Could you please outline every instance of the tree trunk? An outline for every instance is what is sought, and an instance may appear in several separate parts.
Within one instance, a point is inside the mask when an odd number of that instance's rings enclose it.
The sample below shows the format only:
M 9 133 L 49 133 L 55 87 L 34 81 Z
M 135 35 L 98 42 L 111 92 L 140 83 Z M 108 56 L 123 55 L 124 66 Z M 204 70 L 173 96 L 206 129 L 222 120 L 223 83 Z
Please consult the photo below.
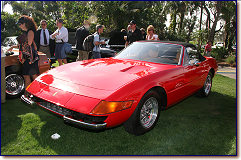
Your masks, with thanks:
M 230 28 L 230 23 L 231 22 L 227 21 L 225 23 L 225 37 L 224 44 L 226 49 L 228 45 L 229 35 L 230 31 L 231 33 Z
M 180 35 L 183 30 L 183 23 L 186 9 L 186 6 L 184 2 L 180 3 L 182 4 L 180 10 L 181 15 L 180 16 L 180 22 L 179 29 L 179 33 Z
M 210 27 L 210 12 L 206 5 L 204 3 L 204 8 L 207 14 L 206 25 L 206 30 L 208 34 L 206 35 L 209 35 Z M 207 37 L 206 37 L 207 39 L 209 38 Z
M 203 0 L 201 3 L 200 9 L 201 7 L 200 19 L 199 23 L 200 27 L 199 25 L 200 37 L 198 39 L 199 43 L 198 41 L 199 46 L 198 44 L 199 48 L 200 49 L 201 49 L 202 41 L 202 21 L 203 7 Z
M 214 41 L 215 31 L 217 24 L 218 20 L 219 21 L 221 10 L 222 2 L 221 1 L 217 1 L 216 4 L 216 13 L 214 17 L 215 19 L 209 35 L 208 40 L 213 42 Z

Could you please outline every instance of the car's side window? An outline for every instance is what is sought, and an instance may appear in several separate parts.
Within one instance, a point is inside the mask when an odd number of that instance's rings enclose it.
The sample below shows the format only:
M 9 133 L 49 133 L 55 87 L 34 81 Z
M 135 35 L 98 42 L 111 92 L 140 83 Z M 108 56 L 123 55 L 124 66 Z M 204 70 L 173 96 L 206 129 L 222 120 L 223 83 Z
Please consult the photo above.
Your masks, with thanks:
M 190 65 L 190 61 L 189 56 L 187 50 L 188 49 L 185 49 L 184 56 L 183 66 L 185 66 Z
M 195 63 L 199 61 L 198 51 L 194 48 L 190 47 L 187 47 L 186 50 L 187 55 L 189 59 L 188 61 L 189 65 L 193 65 Z

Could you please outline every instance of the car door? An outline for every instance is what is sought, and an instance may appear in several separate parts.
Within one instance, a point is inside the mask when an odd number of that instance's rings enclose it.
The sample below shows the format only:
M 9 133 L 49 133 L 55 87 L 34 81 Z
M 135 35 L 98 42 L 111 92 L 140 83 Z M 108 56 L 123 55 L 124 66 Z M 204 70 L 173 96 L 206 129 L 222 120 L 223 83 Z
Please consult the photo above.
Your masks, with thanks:
M 199 61 L 198 54 L 195 48 L 188 47 L 185 49 L 183 61 L 184 73 L 185 88 L 187 92 L 187 94 L 191 94 L 199 89 L 200 89 L 201 85 L 202 85 L 203 69 L 203 63 Z

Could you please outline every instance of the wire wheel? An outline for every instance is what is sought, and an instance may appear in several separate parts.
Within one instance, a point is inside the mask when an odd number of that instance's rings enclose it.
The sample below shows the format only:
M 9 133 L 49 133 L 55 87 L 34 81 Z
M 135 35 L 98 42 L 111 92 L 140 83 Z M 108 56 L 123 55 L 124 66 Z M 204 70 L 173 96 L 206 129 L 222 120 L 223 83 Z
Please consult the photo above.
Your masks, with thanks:
M 24 83 L 24 78 L 21 76 L 17 74 L 8 74 L 10 75 L 6 76 L 5 81 L 6 79 L 6 93 L 10 96 L 17 96 L 23 92 L 25 86 Z
M 158 115 L 158 107 L 159 107 L 157 99 L 153 97 L 151 97 L 145 101 L 141 109 L 140 116 L 140 121 L 142 126 L 147 129 L 151 127 L 152 127 L 152 126 L 156 120 Z
M 212 83 L 212 79 L 210 74 L 208 74 L 208 75 L 205 82 L 204 87 L 204 91 L 205 95 L 208 95 L 211 89 Z

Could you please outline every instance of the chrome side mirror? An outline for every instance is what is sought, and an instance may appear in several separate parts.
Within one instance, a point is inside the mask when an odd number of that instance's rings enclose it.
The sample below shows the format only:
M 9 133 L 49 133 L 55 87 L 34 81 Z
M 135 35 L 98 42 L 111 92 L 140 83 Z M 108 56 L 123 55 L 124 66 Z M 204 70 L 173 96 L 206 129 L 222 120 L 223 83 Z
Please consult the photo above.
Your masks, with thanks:
M 199 66 L 200 64 L 200 62 L 199 61 L 195 61 L 193 65 L 195 66 Z

